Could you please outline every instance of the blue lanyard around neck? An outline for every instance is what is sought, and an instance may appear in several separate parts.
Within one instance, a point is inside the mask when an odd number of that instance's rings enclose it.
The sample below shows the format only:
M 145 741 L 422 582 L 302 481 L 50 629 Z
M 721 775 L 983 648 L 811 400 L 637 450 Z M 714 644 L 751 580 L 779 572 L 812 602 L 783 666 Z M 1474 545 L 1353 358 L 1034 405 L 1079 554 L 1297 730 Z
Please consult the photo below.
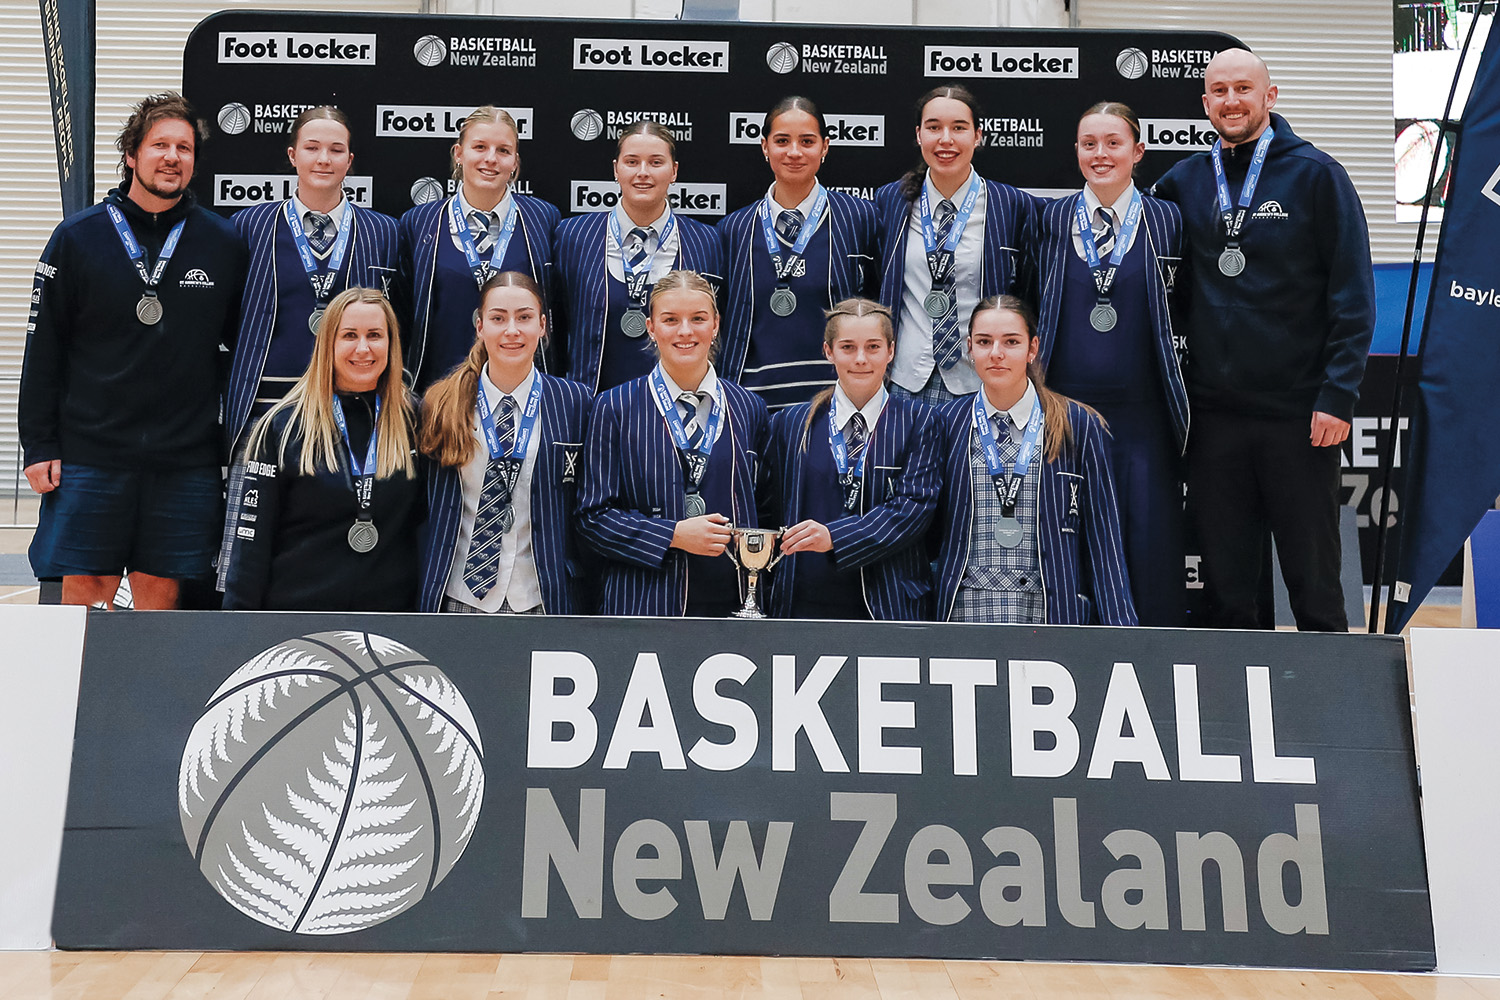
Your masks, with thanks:
M 478 387 L 476 407 L 491 459 L 496 460 L 502 459 L 523 460 L 538 417 L 542 388 L 540 379 L 533 374 L 533 384 L 517 425 L 515 439 L 510 450 L 506 451 L 500 439 L 494 417 L 489 405 L 482 382 Z
M 667 221 L 663 226 L 656 250 L 647 260 L 639 271 L 633 271 L 631 265 L 624 252 L 624 241 L 617 213 L 613 209 L 608 212 L 610 234 L 621 253 L 622 274 L 630 303 L 635 306 L 644 306 L 646 299 L 645 290 L 656 259 L 667 244 L 668 238 L 675 228 L 675 214 L 669 212 Z
M 342 436 L 350 461 L 350 468 L 356 495 L 361 512 L 367 512 L 370 506 L 372 488 L 377 462 L 379 423 L 381 408 L 381 398 L 376 396 L 371 428 L 364 463 L 360 464 L 353 450 L 341 401 L 335 393 L 332 402 L 333 416 Z
M 983 455 L 1002 507 L 1002 516 L 1013 517 L 1021 485 L 1028 473 L 1037 451 L 1044 417 L 1040 410 L 1040 399 L 1035 401 L 1011 474 L 1007 474 L 986 408 L 983 389 L 975 394 L 973 406 L 973 425 L 979 439 Z
M 515 196 L 510 197 L 510 207 L 502 226 L 501 232 L 494 245 L 490 260 L 486 262 L 481 259 L 460 205 L 460 196 L 456 194 L 450 201 L 450 213 L 457 237 L 477 286 L 482 286 L 492 272 L 499 271 L 515 229 L 518 212 Z
M 1075 203 L 1075 218 L 1086 261 L 1094 276 L 1098 292 L 1101 297 L 1108 297 L 1122 262 L 1135 236 L 1143 210 L 1143 200 L 1139 191 L 1132 188 L 1132 202 L 1127 210 L 1106 268 L 1102 266 L 1094 240 L 1084 193 L 1079 194 Z
M 805 251 L 821 221 L 829 200 L 826 190 L 821 184 L 816 182 L 816 199 L 787 256 L 783 260 L 780 242 L 775 232 L 773 214 L 781 211 L 769 192 L 764 199 L 762 215 L 762 233 L 777 281 L 782 282 L 792 273 Z
M 352 205 L 346 205 L 341 219 L 338 233 L 328 260 L 327 274 L 320 274 L 320 267 L 301 222 L 297 217 L 294 200 L 287 199 L 284 212 L 300 260 L 311 283 L 315 297 L 320 305 L 325 304 L 331 299 L 333 285 L 342 267 L 352 232 L 354 214 Z
M 983 186 L 983 181 L 971 167 L 969 188 L 961 204 L 958 208 L 948 236 L 943 245 L 939 247 L 929 201 L 928 186 L 924 181 L 919 204 L 919 217 L 929 269 L 934 283 L 944 281 L 952 273 L 954 253 L 959 244 Z
M 677 408 L 675 399 L 668 388 L 660 364 L 651 371 L 650 384 L 657 407 L 667 425 L 670 434 L 677 449 L 685 453 L 694 451 L 706 458 L 711 454 L 721 420 L 724 406 L 721 388 L 717 385 L 709 419 L 700 445 L 695 449 L 690 445 L 685 424 Z
M 1268 153 L 1268 148 L 1275 134 L 1273 128 L 1268 127 L 1262 134 L 1256 146 L 1236 205 L 1232 203 L 1222 158 L 1222 139 L 1216 140 L 1210 151 L 1215 177 L 1218 206 L 1230 241 L 1236 241 L 1243 230 L 1249 208 Z
M 145 250 L 136 239 L 123 213 L 114 204 L 106 204 L 107 211 L 122 244 L 147 289 L 154 290 L 161 281 L 167 266 L 177 247 L 185 226 L 186 218 L 180 220 L 170 231 L 153 268 L 149 272 L 144 262 Z

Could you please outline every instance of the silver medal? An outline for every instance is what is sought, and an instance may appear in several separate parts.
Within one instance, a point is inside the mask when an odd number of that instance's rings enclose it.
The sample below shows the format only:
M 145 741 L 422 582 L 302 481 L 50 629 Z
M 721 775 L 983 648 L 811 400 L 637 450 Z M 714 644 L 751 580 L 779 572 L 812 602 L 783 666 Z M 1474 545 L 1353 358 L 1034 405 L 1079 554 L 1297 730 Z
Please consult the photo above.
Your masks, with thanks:
M 1024 535 L 1024 529 L 1018 520 L 1012 517 L 1001 517 L 994 530 L 995 541 L 1001 546 L 1008 549 L 1018 547 L 1022 542 Z
M 924 301 L 924 309 L 929 316 L 935 319 L 940 318 L 948 313 L 952 307 L 950 295 L 940 290 L 933 290 L 926 297 Z
M 1090 312 L 1090 323 L 1095 330 L 1101 332 L 1108 332 L 1116 326 L 1118 319 L 1116 310 L 1109 303 L 1099 303 Z
M 315 337 L 324 314 L 324 310 L 318 307 L 309 315 L 308 324 L 310 331 Z
M 1225 249 L 1218 258 L 1218 267 L 1222 274 L 1228 277 L 1237 277 L 1246 269 L 1246 255 L 1237 247 L 1232 246 Z
M 638 338 L 646 334 L 647 330 L 647 317 L 643 311 L 636 309 L 630 309 L 623 314 L 620 321 L 621 330 L 627 337 Z
M 347 541 L 350 548 L 357 553 L 367 553 L 375 548 L 379 540 L 379 533 L 372 521 L 358 520 L 350 528 L 347 535 Z
M 701 516 L 707 513 L 707 507 L 706 502 L 702 495 L 697 493 L 686 494 L 685 501 L 685 509 L 687 517 L 696 517 Z
M 779 287 L 771 295 L 769 303 L 771 311 L 779 317 L 786 317 L 792 315 L 797 305 L 796 295 L 789 288 Z
M 135 311 L 139 321 L 148 326 L 154 326 L 162 319 L 164 311 L 159 298 L 152 294 L 144 294 L 137 302 Z

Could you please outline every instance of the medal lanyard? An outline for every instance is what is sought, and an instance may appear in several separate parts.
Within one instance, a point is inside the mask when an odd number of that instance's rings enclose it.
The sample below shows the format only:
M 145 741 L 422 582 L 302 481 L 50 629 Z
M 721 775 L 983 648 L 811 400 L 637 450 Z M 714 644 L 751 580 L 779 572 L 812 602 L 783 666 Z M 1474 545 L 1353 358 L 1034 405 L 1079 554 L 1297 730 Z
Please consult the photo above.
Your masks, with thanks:
M 866 458 L 869 452 L 868 442 L 858 461 L 851 471 L 848 459 L 848 453 L 844 434 L 837 421 L 836 415 L 837 407 L 834 401 L 829 400 L 829 441 L 837 471 L 841 479 L 849 477 L 858 478 L 862 476 Z M 869 428 L 867 434 L 873 435 L 873 428 Z
M 341 401 L 335 393 L 333 400 L 333 415 L 350 457 L 351 484 L 354 489 L 361 519 L 368 519 L 372 496 L 372 490 L 377 460 L 379 421 L 381 406 L 380 396 L 376 397 L 371 430 L 364 463 L 360 464 L 353 450 Z
M 807 219 L 801 228 L 783 263 L 781 245 L 774 229 L 773 212 L 779 214 L 780 210 L 768 192 L 764 201 L 762 215 L 762 233 L 778 283 L 784 283 L 802 257 L 824 214 L 828 201 L 826 189 L 815 181 L 817 196 Z
M 667 385 L 660 364 L 651 373 L 649 380 L 657 407 L 665 422 L 675 445 L 688 467 L 689 487 L 694 491 L 700 485 L 716 439 L 724 407 L 721 388 L 717 385 L 711 413 L 700 445 L 695 449 L 690 445 L 685 424 Z
M 1040 409 L 1040 401 L 1035 402 L 1011 474 L 1007 475 L 981 390 L 975 396 L 973 407 L 973 426 L 979 438 L 983 455 L 1002 507 L 1002 516 L 1013 519 L 1021 485 L 1027 474 L 1038 447 L 1043 419 Z
M 499 270 L 514 232 L 518 211 L 514 196 L 510 200 L 510 206 L 499 236 L 495 242 L 490 261 L 486 262 L 480 258 L 466 219 L 460 206 L 460 196 L 456 194 L 449 202 L 450 214 L 455 232 L 477 286 L 482 287 L 490 272 Z
M 533 384 L 516 430 L 515 440 L 510 451 L 506 451 L 500 439 L 493 414 L 491 410 L 482 383 L 477 394 L 476 407 L 491 459 L 495 460 L 506 459 L 519 462 L 524 459 L 538 416 L 542 389 L 540 380 L 533 375 Z
M 667 244 L 668 239 L 675 227 L 675 214 L 670 213 L 661 233 L 656 250 L 643 265 L 641 271 L 633 271 L 630 263 L 625 254 L 622 232 L 617 213 L 612 208 L 609 213 L 609 231 L 621 253 L 622 273 L 631 305 L 639 307 L 645 305 L 646 297 L 645 290 L 656 258 Z
M 1210 151 L 1215 177 L 1218 205 L 1230 243 L 1236 242 L 1243 230 L 1248 212 L 1275 130 L 1269 126 L 1262 134 L 1256 146 L 1236 205 L 1231 203 L 1229 190 L 1222 158 L 1222 139 L 1216 140 Z
M 1093 273 L 1099 296 L 1103 299 L 1108 299 L 1121 263 L 1137 231 L 1143 208 L 1143 200 L 1139 191 L 1132 188 L 1132 200 L 1123 221 L 1107 266 L 1102 265 L 1094 239 L 1084 194 L 1080 193 L 1075 203 L 1075 218 L 1087 265 Z
M 943 245 L 939 248 L 930 208 L 927 183 L 923 185 L 919 206 L 919 218 L 930 272 L 934 283 L 946 280 L 953 268 L 954 253 L 960 242 L 979 195 L 983 188 L 983 181 L 972 167 L 969 189 L 956 213 L 949 235 Z
M 154 295 L 169 262 L 176 249 L 185 226 L 186 219 L 181 220 L 172 228 L 167 237 L 154 267 L 149 272 L 144 262 L 145 251 L 135 237 L 123 213 L 114 204 L 106 204 L 106 208 L 122 244 L 144 284 L 149 295 Z
M 327 274 L 321 274 L 319 265 L 301 222 L 296 216 L 295 203 L 291 198 L 285 202 L 284 213 L 300 260 L 308 276 L 319 305 L 324 305 L 331 299 L 333 284 L 342 267 L 352 232 L 354 214 L 352 205 L 346 205 L 334 245 L 328 260 Z

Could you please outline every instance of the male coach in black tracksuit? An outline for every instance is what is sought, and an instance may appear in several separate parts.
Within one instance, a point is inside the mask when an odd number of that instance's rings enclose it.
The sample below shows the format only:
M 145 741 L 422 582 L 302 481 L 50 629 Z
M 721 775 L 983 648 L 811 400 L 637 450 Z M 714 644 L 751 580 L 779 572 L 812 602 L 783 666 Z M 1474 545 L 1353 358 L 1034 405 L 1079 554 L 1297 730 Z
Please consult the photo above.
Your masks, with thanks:
M 137 608 L 171 608 L 177 605 L 179 582 L 208 574 L 222 528 L 218 415 L 222 377 L 221 346 L 231 346 L 249 253 L 231 223 L 196 205 L 189 189 L 201 127 L 185 99 L 168 93 L 138 104 L 119 137 L 124 180 L 101 204 L 75 214 L 57 226 L 37 266 L 19 402 L 19 423 L 27 480 L 43 499 L 30 559 L 38 576 L 63 576 L 63 603 L 108 604 L 127 568 Z
M 1206 69 L 1204 107 L 1220 138 L 1223 183 L 1218 182 L 1212 151 L 1180 161 L 1152 192 L 1180 205 L 1188 241 L 1186 309 L 1189 362 L 1186 372 L 1193 417 L 1187 452 L 1188 502 L 1198 529 L 1211 626 L 1256 629 L 1266 533 L 1273 535 L 1298 628 L 1313 631 L 1348 631 L 1340 582 L 1339 445 L 1347 438 L 1376 318 L 1372 266 L 1364 211 L 1346 171 L 1334 160 L 1294 134 L 1284 119 L 1270 113 L 1278 95 L 1263 61 L 1243 49 L 1219 52 Z

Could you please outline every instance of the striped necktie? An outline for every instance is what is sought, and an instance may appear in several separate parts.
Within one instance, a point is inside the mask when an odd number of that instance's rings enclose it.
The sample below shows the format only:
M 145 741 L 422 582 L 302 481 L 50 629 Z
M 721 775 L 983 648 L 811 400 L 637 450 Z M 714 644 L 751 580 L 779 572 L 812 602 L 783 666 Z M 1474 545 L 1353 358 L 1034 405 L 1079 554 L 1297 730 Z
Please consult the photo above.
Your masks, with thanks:
M 650 256 L 647 251 L 648 242 L 654 234 L 654 230 L 649 227 L 637 227 L 632 229 L 628 235 L 625 246 L 622 250 L 622 254 L 628 268 L 632 273 L 639 272 L 647 262 Z
M 503 536 L 514 523 L 511 501 L 511 479 L 507 469 L 511 460 L 491 456 L 481 490 L 472 537 L 464 567 L 464 583 L 477 599 L 483 600 L 498 582 L 499 566 Z M 515 417 L 516 403 L 511 395 L 502 396 L 496 427 L 503 454 L 508 455 L 514 446 L 516 433 Z
M 863 455 L 868 442 L 868 430 L 865 419 L 862 413 L 856 411 L 851 417 L 846 425 L 845 432 L 848 465 L 852 469 L 858 465 Z
M 471 236 L 475 242 L 477 252 L 482 254 L 488 252 L 495 244 L 502 228 L 497 213 L 488 213 L 477 210 L 469 212 L 468 223 Z
M 706 394 L 697 392 L 684 392 L 678 397 L 677 406 L 684 423 L 689 449 L 700 450 L 704 439 L 704 431 L 699 418 L 702 405 L 706 398 Z
M 309 210 L 304 217 L 304 231 L 310 245 L 315 253 L 320 256 L 326 253 L 333 244 L 337 229 L 330 215 Z
M 1092 227 L 1093 237 L 1098 257 L 1102 261 L 1107 261 L 1115 245 L 1115 234 L 1112 215 L 1108 209 L 1101 207 L 1095 210 L 1095 219 Z
M 949 269 L 947 277 L 934 285 L 934 290 L 945 292 L 948 296 L 949 307 L 947 313 L 933 321 L 933 349 L 935 362 L 941 369 L 949 369 L 958 363 L 962 355 L 962 344 L 959 331 L 956 290 L 956 266 Z M 935 215 L 937 246 L 941 248 L 945 246 L 951 234 L 956 216 L 956 208 L 950 200 L 944 199 L 938 203 Z
M 803 219 L 800 212 L 794 209 L 781 211 L 775 225 L 775 229 L 781 241 L 788 245 L 795 244 L 803 224 Z

